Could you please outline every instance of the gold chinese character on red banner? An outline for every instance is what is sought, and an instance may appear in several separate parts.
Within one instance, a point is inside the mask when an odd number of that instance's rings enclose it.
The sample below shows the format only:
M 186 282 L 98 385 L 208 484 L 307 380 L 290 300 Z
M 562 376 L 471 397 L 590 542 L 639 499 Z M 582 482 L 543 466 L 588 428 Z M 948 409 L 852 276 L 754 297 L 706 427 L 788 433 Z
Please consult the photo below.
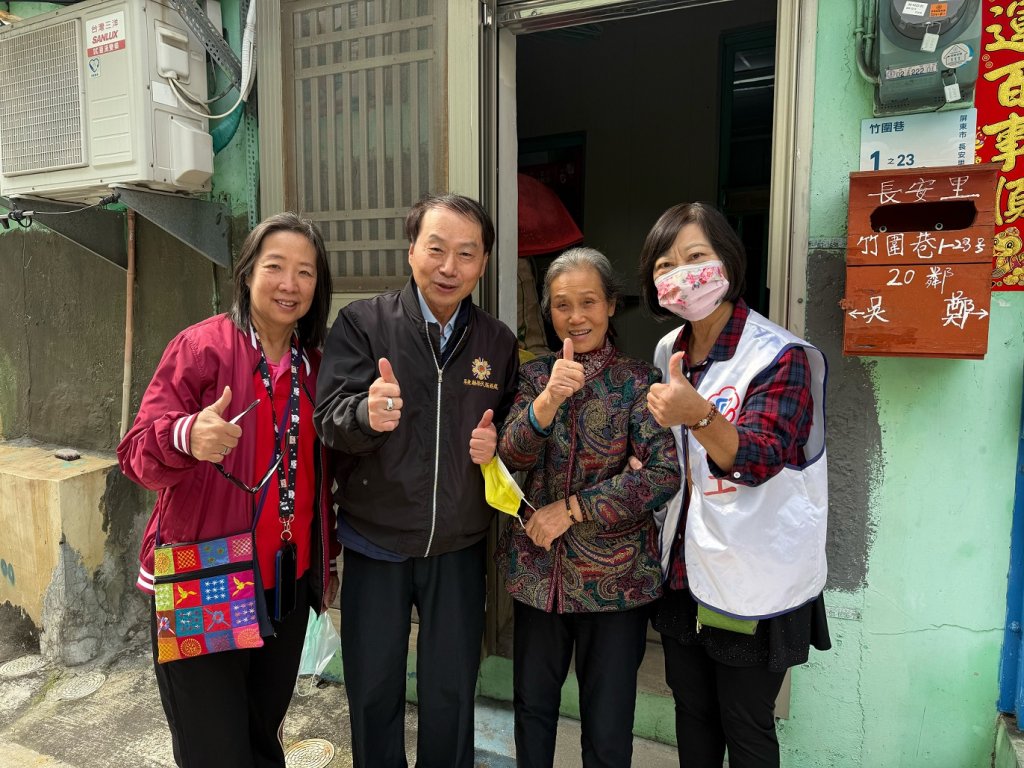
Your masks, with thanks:
M 993 162 L 1001 164 L 995 190 L 995 236 L 993 246 L 992 290 L 1024 290 L 1024 256 L 1018 222 L 1024 214 L 1024 0 L 983 0 L 983 20 L 981 73 L 976 90 L 975 103 L 978 110 L 978 129 L 976 139 L 976 163 Z

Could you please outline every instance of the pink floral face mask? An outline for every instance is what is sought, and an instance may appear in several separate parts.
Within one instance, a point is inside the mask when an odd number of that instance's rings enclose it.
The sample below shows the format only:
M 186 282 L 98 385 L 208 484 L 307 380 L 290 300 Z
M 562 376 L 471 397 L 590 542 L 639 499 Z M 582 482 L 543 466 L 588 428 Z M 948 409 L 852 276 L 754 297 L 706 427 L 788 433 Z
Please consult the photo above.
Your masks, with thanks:
M 708 317 L 721 303 L 730 286 L 721 261 L 709 261 L 696 264 L 679 266 L 655 280 L 659 303 L 665 309 L 688 321 L 698 321 Z

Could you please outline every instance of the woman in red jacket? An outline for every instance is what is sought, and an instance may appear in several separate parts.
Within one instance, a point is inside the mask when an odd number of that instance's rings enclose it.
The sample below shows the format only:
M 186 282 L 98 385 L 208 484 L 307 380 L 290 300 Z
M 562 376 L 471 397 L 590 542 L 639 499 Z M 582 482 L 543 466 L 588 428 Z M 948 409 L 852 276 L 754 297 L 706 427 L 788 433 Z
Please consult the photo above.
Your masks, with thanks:
M 324 242 L 316 227 L 290 212 L 270 217 L 255 228 L 244 242 L 234 270 L 235 291 L 231 311 L 186 328 L 170 342 L 144 395 L 135 423 L 117 448 L 123 474 L 159 495 L 141 546 L 138 588 L 153 594 L 155 546 L 205 541 L 254 529 L 256 574 L 265 602 L 256 601 L 263 646 L 190 657 L 173 626 L 153 630 L 154 665 L 162 703 L 171 730 L 175 760 L 181 768 L 286 766 L 279 732 L 291 697 L 304 639 L 309 606 L 321 612 L 333 599 L 338 582 L 333 563 L 337 548 L 325 458 L 312 424 L 315 385 L 330 303 L 331 281 Z

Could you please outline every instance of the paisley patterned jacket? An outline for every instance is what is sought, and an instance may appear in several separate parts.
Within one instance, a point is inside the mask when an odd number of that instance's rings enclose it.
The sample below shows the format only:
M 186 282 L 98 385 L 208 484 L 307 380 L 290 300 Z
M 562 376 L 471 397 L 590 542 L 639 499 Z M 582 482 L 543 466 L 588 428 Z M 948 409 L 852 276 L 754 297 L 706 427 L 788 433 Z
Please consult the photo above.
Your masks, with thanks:
M 561 407 L 546 437 L 531 423 L 529 405 L 543 391 L 556 356 L 541 357 L 522 366 L 516 400 L 499 436 L 498 453 L 510 469 L 528 471 L 524 492 L 528 501 L 537 508 L 576 493 L 585 520 L 570 527 L 548 551 L 534 545 L 518 524 L 506 524 L 496 554 L 499 570 L 505 573 L 507 589 L 515 599 L 546 612 L 571 613 L 625 610 L 649 603 L 660 595 L 662 585 L 654 510 L 669 500 L 680 487 L 680 471 L 672 432 L 659 426 L 647 408 L 648 386 L 661 380 L 661 373 L 650 364 L 622 356 L 607 340 L 603 348 L 574 358 L 585 366 L 586 385 Z M 629 471 L 626 462 L 631 454 L 643 462 L 642 470 Z

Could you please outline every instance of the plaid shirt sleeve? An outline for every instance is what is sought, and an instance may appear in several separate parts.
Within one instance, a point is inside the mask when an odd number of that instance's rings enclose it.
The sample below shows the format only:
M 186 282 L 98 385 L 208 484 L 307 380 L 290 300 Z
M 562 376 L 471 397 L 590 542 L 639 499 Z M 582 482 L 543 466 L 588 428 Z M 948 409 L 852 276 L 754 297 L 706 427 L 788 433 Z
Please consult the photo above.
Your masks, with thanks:
M 753 379 L 748 389 L 736 426 L 739 436 L 739 443 L 733 467 L 726 472 L 709 459 L 709 466 L 714 475 L 740 485 L 757 486 L 774 476 L 787 464 L 801 464 L 804 459 L 802 447 L 809 436 L 813 411 L 811 394 L 809 362 L 805 351 L 799 347 L 793 347 L 781 355 L 777 363 Z

